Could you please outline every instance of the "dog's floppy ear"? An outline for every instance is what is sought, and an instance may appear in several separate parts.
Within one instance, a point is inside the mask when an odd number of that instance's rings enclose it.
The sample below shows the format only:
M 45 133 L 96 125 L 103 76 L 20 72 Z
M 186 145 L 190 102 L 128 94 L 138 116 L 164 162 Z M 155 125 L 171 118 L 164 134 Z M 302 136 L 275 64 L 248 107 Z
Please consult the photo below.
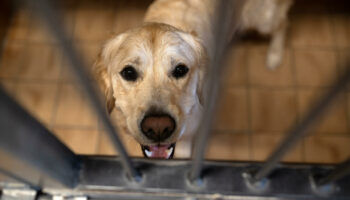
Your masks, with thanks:
M 126 35 L 125 33 L 117 36 L 107 42 L 102 49 L 102 50 L 99 54 L 97 59 L 93 67 L 93 74 L 101 90 L 105 96 L 106 105 L 108 113 L 111 113 L 115 105 L 115 99 L 113 95 L 113 90 L 111 78 L 109 69 L 113 63 L 113 58 L 117 52 L 124 39 Z
M 106 105 L 106 106 L 108 113 L 111 113 L 114 107 L 114 102 L 115 100 L 113 96 L 113 90 L 111 84 L 110 76 L 109 76 L 106 64 L 104 60 L 103 61 L 102 51 L 98 56 L 98 57 L 93 67 L 93 74 L 95 79 L 96 79 L 100 89 L 103 93 L 105 97 Z
M 179 34 L 184 41 L 186 41 L 194 51 L 195 53 L 195 58 L 197 71 L 199 78 L 197 84 L 197 95 L 199 99 L 200 104 L 202 105 L 205 103 L 203 94 L 204 94 L 203 90 L 205 87 L 203 80 L 205 79 L 206 73 L 206 66 L 209 62 L 209 59 L 208 54 L 206 49 L 199 38 L 198 37 L 196 32 L 192 31 L 191 33 L 181 32 L 179 32 Z

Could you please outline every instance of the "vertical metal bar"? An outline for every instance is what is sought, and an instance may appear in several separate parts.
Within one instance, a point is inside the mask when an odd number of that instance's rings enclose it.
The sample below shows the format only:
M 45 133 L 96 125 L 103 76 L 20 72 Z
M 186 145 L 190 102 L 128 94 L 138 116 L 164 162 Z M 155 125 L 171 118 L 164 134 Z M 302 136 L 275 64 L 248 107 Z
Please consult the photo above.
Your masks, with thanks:
M 47 186 L 50 185 L 57 186 L 57 183 L 70 187 L 74 187 L 78 182 L 80 162 L 78 158 L 48 130 L 7 95 L 0 87 L 0 125 L 1 129 L 0 134 L 0 172 L 4 172 L 19 181 L 33 186 L 39 187 L 43 185 Z
M 214 51 L 214 55 L 213 60 L 211 60 L 208 66 L 208 87 L 207 92 L 205 109 L 200 123 L 200 127 L 197 133 L 196 140 L 194 146 L 192 157 L 192 167 L 189 176 L 190 181 L 192 182 L 200 179 L 202 168 L 202 164 L 204 159 L 205 153 L 205 149 L 207 145 L 208 138 L 211 131 L 213 118 L 215 115 L 216 105 L 218 93 L 219 81 L 222 69 L 221 64 L 224 50 L 225 50 L 227 39 L 225 36 L 229 34 L 229 28 L 225 26 L 225 18 L 228 14 L 230 9 L 233 7 L 228 5 L 233 2 L 218 1 L 217 7 L 215 13 L 216 18 L 212 21 L 215 27 L 213 36 L 215 36 L 214 41 L 216 45 Z
M 115 149 L 119 154 L 122 163 L 124 168 L 131 179 L 138 181 L 141 177 L 138 171 L 134 167 L 128 155 L 109 118 L 101 100 L 98 95 L 98 91 L 93 84 L 89 75 L 86 71 L 87 68 L 83 62 L 78 55 L 77 51 L 76 51 L 67 38 L 62 25 L 61 21 L 59 21 L 58 15 L 49 3 L 51 2 L 47 0 L 20 0 L 27 4 L 30 8 L 34 10 L 35 14 L 39 17 L 41 17 L 46 24 L 48 28 L 58 41 L 65 56 L 67 57 L 71 64 L 71 68 L 80 82 L 82 87 L 85 91 L 92 106 L 95 112 L 100 119 L 105 128 L 106 132 L 110 139 Z
M 269 173 L 273 170 L 276 165 L 287 152 L 301 139 L 307 135 L 307 131 L 311 126 L 326 110 L 326 109 L 330 107 L 332 103 L 340 92 L 346 88 L 350 81 L 350 66 L 347 64 L 347 71 L 342 75 L 340 79 L 335 81 L 335 82 L 329 91 L 319 100 L 318 100 L 305 116 L 301 122 L 301 123 L 294 126 L 288 131 L 287 135 L 281 143 L 269 157 L 260 170 L 253 174 L 253 181 L 258 181 L 265 177 L 269 175 Z
M 350 159 L 349 159 L 344 162 L 340 164 L 333 170 L 327 175 L 318 179 L 316 182 L 316 185 L 319 186 L 325 185 L 336 181 L 345 176 L 349 174 L 350 174 Z

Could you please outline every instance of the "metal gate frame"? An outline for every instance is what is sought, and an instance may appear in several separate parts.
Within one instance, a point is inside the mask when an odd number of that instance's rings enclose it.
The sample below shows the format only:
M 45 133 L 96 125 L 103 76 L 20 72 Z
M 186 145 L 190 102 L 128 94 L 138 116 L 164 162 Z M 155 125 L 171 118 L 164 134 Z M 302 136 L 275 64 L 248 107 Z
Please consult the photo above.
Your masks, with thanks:
M 350 171 L 350 159 L 339 165 L 326 165 L 280 164 L 279 162 L 290 149 L 307 134 L 307 131 L 333 102 L 337 95 L 346 88 L 350 81 L 350 65 L 340 79 L 334 81 L 333 85 L 325 95 L 317 101 L 300 123 L 291 127 L 282 141 L 265 162 L 230 162 L 204 161 L 205 148 L 211 128 L 212 114 L 215 110 L 217 89 L 217 81 L 220 73 L 209 73 L 210 91 L 208 95 L 209 105 L 205 111 L 192 156 L 192 160 L 163 160 L 130 159 L 108 116 L 89 75 L 85 70 L 85 65 L 79 58 L 77 51 L 69 44 L 57 14 L 46 0 L 18 0 L 19 3 L 24 3 L 46 22 L 49 29 L 58 41 L 66 57 L 71 63 L 71 67 L 88 96 L 91 104 L 104 126 L 109 137 L 120 157 L 84 156 L 76 155 L 63 144 L 48 130 L 12 99 L 0 88 L 0 192 L 0 198 L 5 199 L 52 199 L 56 200 L 71 199 L 81 200 L 86 199 L 318 199 L 322 198 L 343 199 L 350 199 L 350 177 L 346 176 Z M 217 22 L 216 40 L 218 47 L 215 51 L 215 59 L 209 64 L 218 66 L 222 59 L 224 43 L 222 35 L 229 30 L 223 30 Z M 218 9 L 217 21 L 219 22 L 228 10 L 222 2 Z

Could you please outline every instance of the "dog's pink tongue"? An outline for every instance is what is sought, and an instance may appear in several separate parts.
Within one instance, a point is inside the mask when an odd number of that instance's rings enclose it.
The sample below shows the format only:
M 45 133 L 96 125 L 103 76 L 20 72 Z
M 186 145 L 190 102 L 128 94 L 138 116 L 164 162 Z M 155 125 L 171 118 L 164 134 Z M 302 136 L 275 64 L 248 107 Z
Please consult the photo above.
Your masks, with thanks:
M 159 158 L 168 159 L 169 156 L 167 151 L 170 145 L 158 145 L 160 146 L 156 145 L 158 146 L 149 146 L 149 149 L 152 153 L 151 158 Z

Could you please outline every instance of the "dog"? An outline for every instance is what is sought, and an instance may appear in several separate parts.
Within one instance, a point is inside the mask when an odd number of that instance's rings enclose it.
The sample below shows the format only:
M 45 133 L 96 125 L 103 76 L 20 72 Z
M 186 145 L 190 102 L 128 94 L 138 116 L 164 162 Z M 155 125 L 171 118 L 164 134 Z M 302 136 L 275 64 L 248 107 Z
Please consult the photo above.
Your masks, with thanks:
M 257 0 L 237 1 L 205 0 L 157 0 L 150 5 L 144 17 L 144 23 L 140 26 L 117 35 L 105 43 L 94 66 L 94 72 L 100 87 L 104 94 L 109 114 L 114 110 L 119 130 L 133 136 L 138 142 L 145 157 L 168 159 L 173 157 L 176 143 L 181 139 L 177 148 L 177 157 L 190 156 L 191 139 L 199 126 L 199 122 L 206 104 L 205 97 L 209 62 L 213 59 L 215 46 L 215 18 L 220 3 L 225 3 L 225 7 L 231 10 L 224 18 L 223 26 L 229 29 L 224 37 L 224 41 L 230 42 L 235 32 L 253 28 L 263 33 L 272 35 L 272 40 L 267 58 L 268 68 L 275 68 L 281 61 L 286 23 L 286 11 L 289 5 L 290 0 Z M 258 9 L 269 9 L 268 13 Z
M 293 3 L 293 0 L 246 0 L 241 13 L 242 13 L 240 18 L 239 29 L 240 32 L 244 32 L 248 30 L 254 30 L 258 31 L 261 35 L 270 35 L 271 39 L 267 54 L 266 63 L 267 68 L 274 70 L 280 65 L 283 58 L 285 38 L 288 24 L 287 15 L 289 10 Z

